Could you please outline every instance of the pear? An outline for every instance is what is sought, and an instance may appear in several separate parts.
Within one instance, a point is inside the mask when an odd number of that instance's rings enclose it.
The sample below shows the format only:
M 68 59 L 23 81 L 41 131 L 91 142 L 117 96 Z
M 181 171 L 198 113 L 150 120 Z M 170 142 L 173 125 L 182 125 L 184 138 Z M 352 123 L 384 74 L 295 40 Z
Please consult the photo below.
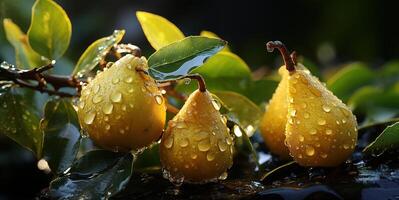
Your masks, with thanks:
M 144 70 L 148 68 L 147 61 L 144 57 L 139 58 L 129 54 L 123 57 L 113 64 L 110 68 L 106 68 L 87 84 L 82 89 L 78 105 L 78 118 L 83 129 L 97 145 L 103 148 L 115 151 L 136 151 L 149 145 L 158 140 L 161 136 L 165 124 L 166 112 L 166 108 L 164 99 L 154 80 L 150 76 L 136 69 Z
M 225 179 L 227 175 L 226 171 L 231 167 L 233 158 L 233 139 L 230 135 L 226 123 L 222 118 L 219 112 L 220 107 L 216 104 L 208 91 L 195 90 L 189 97 L 181 109 L 173 119 L 168 122 L 168 126 L 162 137 L 160 148 L 160 156 L 164 171 L 164 175 L 173 182 L 179 182 L 176 180 L 195 183 L 203 183 L 216 180 L 217 178 L 221 179 Z
M 303 166 L 316 166 L 331 167 L 339 165 L 343 162 L 353 153 L 357 140 L 357 123 L 356 118 L 348 107 L 321 83 L 318 78 L 314 77 L 302 64 L 298 63 L 290 57 L 284 45 L 280 42 L 268 42 L 268 49 L 272 51 L 274 48 L 278 48 L 282 54 L 285 62 L 285 65 L 289 73 L 288 80 L 288 108 L 287 121 L 285 129 L 286 143 L 291 155 L 297 163 Z
M 285 143 L 285 130 L 287 121 L 288 105 L 287 99 L 288 97 L 288 82 L 289 74 L 284 65 L 279 68 L 279 73 L 282 77 L 275 92 L 272 97 L 265 109 L 266 111 L 260 123 L 260 131 L 267 146 L 269 151 L 277 155 L 283 159 L 290 159 L 289 151 Z

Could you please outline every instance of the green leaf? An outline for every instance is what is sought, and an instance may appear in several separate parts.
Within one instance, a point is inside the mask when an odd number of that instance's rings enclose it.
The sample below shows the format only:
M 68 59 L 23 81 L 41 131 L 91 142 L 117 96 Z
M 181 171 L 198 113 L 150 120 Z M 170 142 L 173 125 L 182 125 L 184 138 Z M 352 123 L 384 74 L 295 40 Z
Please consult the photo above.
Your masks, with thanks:
M 366 118 L 365 123 L 381 122 L 391 118 L 399 114 L 399 105 L 397 100 L 399 99 L 399 92 L 393 91 L 388 91 L 372 86 L 365 86 L 354 93 L 348 101 L 348 105 L 353 109 L 356 114 L 360 115 L 364 115 Z
M 368 154 L 372 153 L 375 154 L 380 154 L 390 149 L 394 149 L 399 147 L 399 122 L 396 122 L 396 123 L 392 125 L 387 127 L 376 139 L 363 150 L 363 152 Z
M 127 154 L 124 156 L 119 158 L 113 165 L 97 174 L 93 174 L 88 177 L 81 177 L 75 174 L 71 173 L 71 175 L 58 178 L 54 180 L 50 183 L 50 196 L 55 199 L 108 199 L 125 188 L 130 179 L 132 173 L 133 167 L 133 157 L 131 154 Z M 93 162 L 92 165 L 96 165 Z
M 162 168 L 160 161 L 159 149 L 159 145 L 160 144 L 156 143 L 150 147 L 145 149 L 137 158 L 135 161 L 135 171 L 146 173 L 160 173 Z
M 75 174 L 81 176 L 88 176 L 92 174 L 96 174 L 106 170 L 108 168 L 113 166 L 124 154 L 105 150 L 92 150 L 83 155 L 80 159 L 76 161 L 70 171 L 71 174 Z
M 327 87 L 338 97 L 345 102 L 347 101 L 351 94 L 361 87 L 366 85 L 372 82 L 374 77 L 373 72 L 369 69 L 362 63 L 352 63 L 342 69 L 327 81 Z
M 119 43 L 122 39 L 125 33 L 125 30 L 115 30 L 113 34 L 107 37 L 104 37 L 93 42 L 84 52 L 79 59 L 72 74 L 73 75 L 82 74 L 82 75 L 89 72 L 96 67 L 99 62 L 101 61 L 114 45 Z
M 41 59 L 40 55 L 35 52 L 31 47 L 28 42 L 27 36 L 22 32 L 18 26 L 9 19 L 4 19 L 3 24 L 7 40 L 11 43 L 15 50 L 16 64 L 19 68 L 26 69 L 32 69 L 36 67 L 39 67 L 46 64 L 46 62 L 42 60 Z
M 213 93 L 219 98 L 228 109 L 228 113 L 229 119 L 234 121 L 242 127 L 248 135 L 248 136 L 252 136 L 254 132 L 257 128 L 260 120 L 263 114 L 261 109 L 255 104 L 246 97 L 234 92 L 222 91 L 218 91 Z
M 58 174 L 61 174 L 71 166 L 75 159 L 79 149 L 80 139 L 80 127 L 76 111 L 74 109 L 70 100 L 64 99 L 66 100 L 54 100 L 47 102 L 45 106 L 44 117 L 41 122 L 41 130 L 43 131 L 44 135 L 43 157 L 48 163 L 52 171 Z
M 39 118 L 35 109 L 29 103 L 25 101 L 25 97 L 20 94 L 16 89 L 7 89 L 0 91 L 0 132 L 12 139 L 22 146 L 30 150 L 39 158 L 41 157 L 42 145 L 43 139 L 43 135 L 38 126 L 39 124 Z
M 202 36 L 210 38 L 223 39 L 216 34 L 210 31 L 203 30 L 202 32 L 201 30 L 200 36 Z M 223 49 L 222 52 L 231 52 L 230 48 L 226 45 Z
M 32 47 L 35 51 L 41 55 L 53 60 L 60 58 L 64 54 L 67 49 L 69 45 L 72 31 L 71 23 L 67 15 L 61 6 L 60 6 L 52 0 L 36 0 L 36 1 L 32 8 L 32 13 L 31 24 L 29 28 L 28 33 L 29 42 Z
M 213 39 L 205 37 L 195 36 L 191 36 L 184 39 L 171 44 L 160 49 L 150 56 L 148 60 L 149 72 L 151 76 L 158 80 L 166 80 L 181 77 L 188 74 L 195 68 L 200 66 L 204 63 L 206 59 L 215 54 L 223 48 L 226 43 L 225 41 L 217 39 Z
M 184 38 L 184 34 L 172 23 L 166 19 L 158 15 L 153 14 L 148 12 L 138 11 L 136 15 L 142 28 L 147 39 L 150 43 L 153 48 L 157 50 L 161 49 L 163 47 L 175 42 Z
M 278 81 L 270 79 L 260 79 L 262 80 L 258 80 L 249 82 L 248 88 L 245 91 L 244 95 L 258 105 L 264 102 L 266 102 L 271 98 L 275 91 L 278 85 Z
M 398 60 L 394 60 L 394 61 L 389 62 L 382 66 L 382 68 L 378 73 L 378 83 L 383 84 L 384 87 L 389 86 L 394 84 L 399 81 L 399 62 Z

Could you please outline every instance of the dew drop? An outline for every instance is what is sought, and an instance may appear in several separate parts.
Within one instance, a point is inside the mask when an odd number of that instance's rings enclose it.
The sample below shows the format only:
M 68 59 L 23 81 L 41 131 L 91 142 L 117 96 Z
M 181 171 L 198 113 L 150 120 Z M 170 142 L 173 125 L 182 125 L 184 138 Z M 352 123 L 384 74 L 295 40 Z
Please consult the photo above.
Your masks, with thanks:
M 167 137 L 169 138 L 165 139 L 164 146 L 167 148 L 171 148 L 173 145 L 173 137 Z
M 302 103 L 301 106 L 301 107 L 305 109 L 307 106 L 307 104 L 306 103 Z
M 201 131 L 203 132 L 199 132 L 193 135 L 193 139 L 197 141 L 203 140 L 203 139 L 207 138 L 209 134 L 207 132 Z
M 105 127 L 106 130 L 110 130 L 110 125 L 108 124 L 106 124 Z
M 160 95 L 155 95 L 155 100 L 157 104 L 161 105 L 163 102 L 163 97 Z
M 290 111 L 290 115 L 293 117 L 296 116 L 296 110 L 294 109 Z
M 329 156 L 327 154 L 323 153 L 321 155 L 322 158 L 327 158 Z
M 325 125 L 326 124 L 326 120 L 324 119 L 319 119 L 318 122 L 319 125 Z
M 79 101 L 78 105 L 79 109 L 84 109 L 85 105 L 84 101 Z
M 214 160 L 216 155 L 215 156 L 215 152 L 211 151 L 209 151 L 206 156 L 207 160 L 209 161 L 213 161 Z
M 342 123 L 345 124 L 347 122 L 346 119 L 342 119 Z
M 124 81 L 127 83 L 132 83 L 133 82 L 133 78 L 130 76 L 128 77 L 126 77 Z
M 111 114 L 113 110 L 113 104 L 109 103 L 108 103 L 106 104 L 102 107 L 102 110 L 105 115 L 106 114 Z
M 321 92 L 316 88 L 313 86 L 309 86 L 311 87 L 308 87 L 311 93 L 315 95 L 316 97 L 320 97 L 321 96 Z
M 322 109 L 326 112 L 327 112 L 327 113 L 331 111 L 331 107 L 327 105 L 322 105 Z
M 119 92 L 114 92 L 116 93 L 112 93 L 111 96 L 111 101 L 114 102 L 121 102 L 122 98 L 122 94 Z
M 306 146 L 306 155 L 309 156 L 313 156 L 315 153 L 315 149 L 311 146 L 307 145 L 309 146 Z
M 129 93 L 133 93 L 134 91 L 133 87 L 132 89 L 131 87 L 128 91 Z
M 127 108 L 126 105 L 122 105 L 122 110 L 125 111 L 126 111 Z
M 98 93 L 100 89 L 100 85 L 97 84 L 93 86 L 93 90 L 94 94 L 97 94 Z M 88 90 L 88 92 L 89 92 L 89 91 Z
M 187 147 L 189 144 L 189 142 L 187 138 L 182 138 L 179 142 L 180 147 Z
M 310 116 L 311 115 L 307 112 L 304 113 L 304 118 L 308 119 Z
M 343 147 L 345 149 L 349 149 L 350 146 L 346 144 L 344 144 Z
M 225 141 L 221 140 L 219 140 L 218 143 L 219 150 L 222 152 L 226 151 L 228 147 L 228 145 Z
M 190 155 L 191 159 L 195 159 L 199 156 L 197 154 L 193 153 Z
M 325 131 L 326 135 L 330 135 L 334 132 L 330 129 L 326 129 L 326 133 Z
M 299 135 L 298 138 L 300 142 L 303 142 L 304 141 L 304 137 L 301 135 Z
M 115 84 L 119 83 L 120 79 L 116 77 L 112 79 L 112 83 Z
M 125 130 L 122 129 L 118 131 L 122 134 L 125 134 Z
M 218 178 L 219 180 L 223 180 L 227 179 L 228 175 L 228 173 L 227 172 L 223 172 Z
M 205 152 L 203 151 L 207 151 L 209 150 L 211 145 L 210 146 L 210 141 L 208 140 L 203 140 L 198 143 L 198 148 L 199 150 Z
M 176 124 L 176 128 L 183 129 L 181 128 L 186 128 L 186 126 L 185 122 L 177 122 Z
M 93 123 L 94 120 L 96 115 L 95 112 L 90 112 L 86 114 L 84 118 L 84 122 L 89 125 Z
M 233 138 L 232 137 L 228 137 L 227 139 L 226 137 L 226 142 L 229 146 L 230 145 L 233 143 Z
M 93 103 L 95 104 L 101 102 L 103 100 L 102 96 L 98 95 L 95 95 L 92 99 Z
M 220 110 L 221 106 L 220 102 L 216 101 L 218 100 L 213 99 L 212 102 L 213 107 L 217 110 Z

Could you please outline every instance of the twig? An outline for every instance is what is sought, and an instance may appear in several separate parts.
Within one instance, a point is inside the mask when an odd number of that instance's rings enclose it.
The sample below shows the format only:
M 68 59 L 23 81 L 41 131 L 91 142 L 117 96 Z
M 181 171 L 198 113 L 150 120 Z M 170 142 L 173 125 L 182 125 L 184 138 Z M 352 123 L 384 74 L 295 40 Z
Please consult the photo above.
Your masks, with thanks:
M 81 81 L 71 76 L 65 76 L 45 74 L 45 72 L 53 68 L 53 63 L 40 67 L 29 70 L 23 70 L 15 68 L 11 65 L 7 65 L 3 64 L 0 68 L 0 78 L 11 81 L 20 86 L 36 90 L 40 92 L 49 94 L 50 95 L 57 95 L 63 97 L 68 97 L 79 96 L 79 92 L 81 89 Z M 58 91 L 61 88 L 74 88 L 78 91 L 74 94 Z M 48 84 L 52 85 L 53 89 L 49 88 Z M 35 84 L 30 82 L 37 82 Z

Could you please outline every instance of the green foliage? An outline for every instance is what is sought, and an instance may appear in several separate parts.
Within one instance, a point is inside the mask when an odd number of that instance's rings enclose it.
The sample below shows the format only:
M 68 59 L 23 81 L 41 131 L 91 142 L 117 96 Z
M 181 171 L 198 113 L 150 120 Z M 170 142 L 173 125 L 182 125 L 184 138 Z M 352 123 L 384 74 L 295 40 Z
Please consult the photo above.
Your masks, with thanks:
M 53 100 L 48 102 L 45 106 L 44 117 L 41 122 L 41 129 L 44 134 L 44 138 L 43 157 L 48 163 L 52 171 L 58 174 L 62 173 L 70 167 L 74 161 L 79 149 L 80 139 L 80 127 L 76 112 L 74 109 L 70 100 L 67 99 L 63 100 Z
M 327 81 L 327 86 L 334 94 L 345 102 L 349 99 L 350 95 L 354 92 L 359 88 L 365 85 L 370 84 L 373 80 L 373 72 L 369 69 L 364 64 L 360 63 L 353 63 L 343 68 Z
M 140 23 L 144 33 L 147 39 L 151 45 L 154 49 L 158 50 L 170 44 L 181 40 L 185 37 L 183 33 L 172 23 L 166 19 L 158 15 L 153 14 L 148 12 L 138 11 L 136 15 Z
M 117 157 L 116 162 L 110 162 L 105 164 L 109 164 L 106 168 L 90 167 L 98 161 L 93 158 L 82 157 L 86 160 L 80 162 L 80 165 L 91 178 L 87 178 L 87 176 L 80 176 L 80 173 L 72 172 L 67 176 L 59 177 L 50 183 L 50 193 L 52 198 L 61 199 L 108 199 L 123 189 L 129 181 L 133 168 L 133 156 L 129 154 L 122 156 L 118 155 L 114 155 Z M 92 153 L 86 156 L 94 156 L 99 159 L 98 162 L 104 162 L 101 156 L 96 153 Z M 92 161 L 89 163 L 86 161 Z M 91 169 L 93 171 L 87 171 Z
M 205 37 L 195 36 L 191 36 L 179 41 L 175 42 L 160 49 L 150 56 L 148 60 L 148 64 L 150 68 L 149 72 L 151 76 L 158 80 L 165 80 L 182 77 L 182 76 L 186 75 L 196 67 L 198 67 L 204 63 L 207 58 L 215 54 L 223 48 L 226 43 L 225 41 L 218 39 L 213 39 Z
M 125 30 L 115 30 L 113 34 L 112 35 L 107 37 L 101 38 L 92 43 L 84 52 L 79 59 L 73 71 L 72 75 L 84 74 L 89 72 L 96 67 L 99 63 L 106 55 L 113 46 L 121 41 L 125 33 Z
M 71 38 L 72 28 L 71 23 L 67 15 L 63 9 L 57 4 L 52 0 L 37 0 L 34 5 L 32 9 L 32 17 L 31 24 L 28 31 L 29 44 L 31 45 L 33 49 L 41 55 L 51 60 L 60 58 L 64 54 L 68 47 Z
M 3 24 L 7 39 L 14 48 L 15 50 L 15 56 L 16 66 L 17 66 L 23 69 L 32 69 L 32 68 L 44 65 L 45 63 L 40 57 L 40 55 L 35 52 L 31 47 L 28 42 L 28 39 L 26 35 L 22 32 L 18 26 L 9 19 L 4 19 Z
M 382 153 L 388 150 L 395 149 L 399 147 L 399 122 L 387 127 L 376 139 L 376 140 L 367 146 L 364 150 L 364 152 L 369 154 L 370 153 L 377 154 L 377 155 Z
M 0 132 L 12 139 L 19 144 L 24 147 L 32 151 L 37 157 L 41 157 L 43 139 L 43 135 L 39 128 L 39 118 L 35 109 L 24 97 L 22 92 L 12 88 L 7 88 L 0 91 L 0 100 L 1 104 L 0 109 Z

